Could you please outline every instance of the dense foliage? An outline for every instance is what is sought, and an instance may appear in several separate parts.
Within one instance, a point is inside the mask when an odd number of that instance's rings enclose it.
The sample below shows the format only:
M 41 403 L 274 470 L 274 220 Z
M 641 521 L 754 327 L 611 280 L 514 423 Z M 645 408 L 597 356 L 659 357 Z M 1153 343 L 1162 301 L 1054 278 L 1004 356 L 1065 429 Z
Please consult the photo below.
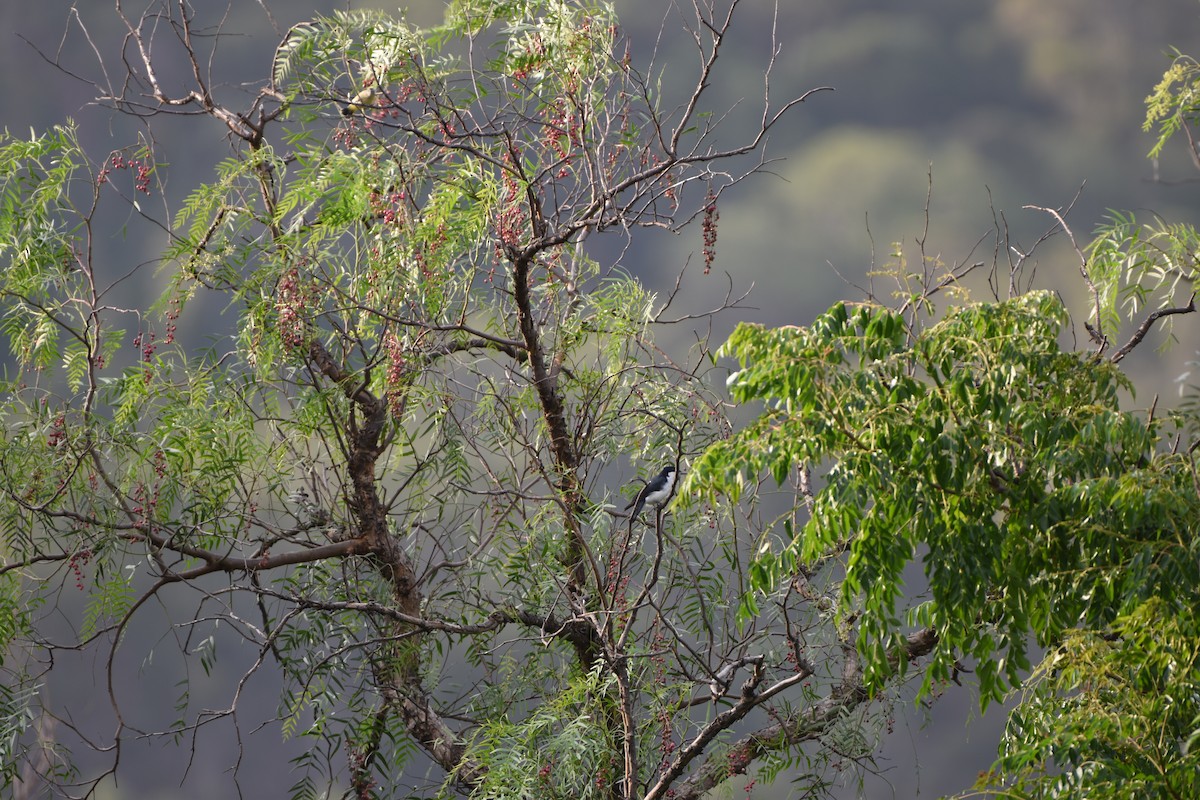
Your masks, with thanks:
M 992 267 L 990 301 L 953 304 L 940 318 L 928 313 L 932 300 L 967 275 L 919 273 L 893 264 L 902 292 L 902 306 L 840 303 L 802 329 L 741 325 L 721 350 L 741 364 L 728 383 L 735 400 L 766 406 L 754 423 L 706 451 L 684 489 L 733 500 L 761 474 L 798 490 L 780 542 L 767 542 L 750 569 L 756 595 L 771 597 L 814 566 L 835 558 L 845 563 L 838 608 L 845 625 L 856 630 L 868 685 L 881 686 L 906 660 L 897 658 L 914 626 L 927 626 L 938 638 L 924 672 L 922 694 L 974 667 L 984 707 L 1025 681 L 994 768 L 968 796 L 1039 797 L 1188 798 L 1200 791 L 1200 630 L 1195 610 L 1200 606 L 1200 481 L 1196 465 L 1196 391 L 1191 389 L 1177 410 L 1127 410 L 1134 388 L 1118 367 L 1154 327 L 1195 311 L 1194 296 L 1184 305 L 1171 304 L 1196 281 L 1197 232 L 1191 224 L 1142 223 L 1118 213 L 1077 253 L 1090 300 L 1081 321 L 1090 349 L 1064 350 L 1071 315 L 1056 294 L 1017 290 L 1023 262 L 1012 262 L 1009 277 Z M 1194 62 L 1180 58 L 1148 100 L 1147 126 L 1160 128 L 1155 156 L 1171 137 L 1196 123 Z M 905 585 L 913 562 L 921 563 L 924 584 Z M 1124 318 L 1133 323 L 1124 344 L 1115 345 Z M 1029 676 L 1033 647 L 1046 655 Z M 1073 239 L 1059 213 L 1049 212 Z M 1010 296 L 999 297 L 1007 276 Z

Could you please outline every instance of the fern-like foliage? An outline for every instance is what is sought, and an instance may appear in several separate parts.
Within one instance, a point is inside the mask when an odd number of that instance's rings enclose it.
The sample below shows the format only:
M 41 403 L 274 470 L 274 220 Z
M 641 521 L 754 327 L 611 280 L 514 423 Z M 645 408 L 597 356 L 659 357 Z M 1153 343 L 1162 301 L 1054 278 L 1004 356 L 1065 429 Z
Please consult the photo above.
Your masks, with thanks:
M 1200 120 L 1200 64 L 1195 59 L 1176 50 L 1172 64 L 1146 99 L 1147 110 L 1143 128 L 1146 132 L 1157 128 L 1158 137 L 1149 154 L 1150 157 L 1158 157 L 1166 144 L 1183 130 L 1185 126 L 1194 124 Z
M 1087 251 L 1089 273 L 1097 291 L 1101 316 L 1100 322 L 1104 330 L 1118 332 L 1126 319 L 1140 323 L 1139 316 L 1164 306 L 1175 304 L 1184 305 L 1200 270 L 1197 254 L 1200 250 L 1200 235 L 1192 225 L 1155 219 L 1151 222 L 1140 222 L 1131 212 L 1110 212 L 1110 219 L 1097 228 Z M 1173 326 L 1173 317 L 1165 317 L 1161 323 L 1168 333 Z

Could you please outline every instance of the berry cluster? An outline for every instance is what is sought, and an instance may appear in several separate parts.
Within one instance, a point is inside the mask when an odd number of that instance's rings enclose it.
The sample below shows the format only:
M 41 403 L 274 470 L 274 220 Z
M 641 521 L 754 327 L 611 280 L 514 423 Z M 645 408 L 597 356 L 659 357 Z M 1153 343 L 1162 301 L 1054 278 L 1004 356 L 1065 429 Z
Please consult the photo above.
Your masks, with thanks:
M 277 285 L 277 328 L 286 349 L 291 350 L 301 347 L 307 339 L 308 327 L 308 309 L 312 301 L 311 287 L 302 283 L 298 267 L 292 266 L 282 274 Z
M 751 764 L 752 760 L 746 746 L 731 748 L 727 755 L 727 770 L 730 777 L 740 774 L 744 774 Z
M 570 164 L 572 159 L 571 149 L 583 145 L 583 130 L 582 115 L 575 110 L 574 104 L 563 97 L 559 97 L 545 109 L 546 120 L 543 125 L 542 143 L 564 162 L 555 176 L 560 179 L 568 177 Z
M 77 552 L 71 554 L 68 560 L 68 565 L 75 579 L 76 588 L 81 592 L 85 589 L 83 569 L 89 563 L 92 556 L 92 552 L 89 548 L 85 548 Z
M 166 315 L 166 335 L 164 343 L 168 345 L 173 344 L 177 328 L 177 322 L 182 310 L 182 301 L 180 295 L 175 295 L 170 298 Z
M 152 379 L 152 372 L 149 366 L 157 349 L 156 336 L 153 330 L 148 330 L 145 335 L 140 330 L 133 340 L 133 347 L 141 349 L 141 357 L 144 364 L 147 365 L 143 372 L 143 383 L 148 386 Z
M 719 216 L 715 193 L 710 185 L 707 195 L 702 220 L 704 273 L 709 274 L 716 257 L 717 227 Z
M 387 394 L 389 409 L 393 416 L 398 419 L 402 412 L 407 362 L 406 349 L 403 343 L 394 333 L 389 333 L 384 341 L 388 359 L 388 367 L 386 377 Z
M 372 215 L 377 219 L 382 219 L 385 224 L 402 229 L 406 223 L 407 217 L 405 202 L 407 198 L 407 192 L 402 191 L 391 191 L 385 194 L 378 191 L 372 191 L 369 200 Z
M 58 414 L 55 418 L 52 424 L 50 432 L 47 439 L 47 443 L 50 448 L 55 448 L 65 441 L 67 437 L 65 429 L 65 414 Z
M 131 509 L 132 513 L 141 516 L 141 525 L 151 526 L 156 516 L 156 510 L 159 503 L 161 486 L 167 477 L 167 463 L 165 452 L 159 447 L 153 452 L 151 463 L 156 478 L 148 492 L 146 484 L 140 482 L 135 485 L 131 497 L 136 504 Z
M 521 200 L 521 188 L 512 166 L 516 158 L 514 154 L 510 153 L 505 155 L 504 164 L 505 168 L 502 173 L 502 181 L 503 193 L 500 213 L 497 225 L 500 243 L 505 246 L 515 247 L 519 244 L 521 235 L 526 225 L 526 216 Z M 498 257 L 503 254 L 498 252 Z
M 134 184 L 136 191 L 148 196 L 150 192 L 150 183 L 153 170 L 153 165 L 142 159 L 134 158 L 127 158 L 119 152 L 114 152 L 110 158 L 109 165 L 101 169 L 97 177 L 97 184 L 107 183 L 112 170 L 134 170 Z

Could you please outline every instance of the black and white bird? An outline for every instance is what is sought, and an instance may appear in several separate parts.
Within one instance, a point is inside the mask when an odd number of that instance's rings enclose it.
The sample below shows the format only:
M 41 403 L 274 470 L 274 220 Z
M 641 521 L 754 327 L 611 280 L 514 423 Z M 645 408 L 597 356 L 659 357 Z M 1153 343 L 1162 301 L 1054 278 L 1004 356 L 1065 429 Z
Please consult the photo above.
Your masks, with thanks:
M 625 509 L 634 508 L 630 518 L 631 526 L 648 502 L 660 508 L 670 497 L 676 481 L 676 468 L 672 465 L 667 465 L 640 490 L 634 500 Z

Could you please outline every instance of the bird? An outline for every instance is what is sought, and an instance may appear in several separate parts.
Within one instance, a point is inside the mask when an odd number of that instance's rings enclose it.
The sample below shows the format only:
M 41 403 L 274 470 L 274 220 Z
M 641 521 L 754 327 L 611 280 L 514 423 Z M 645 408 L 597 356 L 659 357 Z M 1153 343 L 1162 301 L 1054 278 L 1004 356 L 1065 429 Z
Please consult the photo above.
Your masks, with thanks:
M 352 98 L 348 102 L 341 112 L 343 116 L 350 117 L 366 108 L 372 107 L 378 96 L 378 91 L 374 85 L 370 85 L 365 87 Z
M 737 669 L 742 666 L 742 660 L 737 660 L 724 665 L 714 674 L 709 686 L 712 701 L 715 705 L 720 700 L 728 689 L 730 684 Z
M 753 665 L 756 676 L 760 674 L 764 659 L 763 655 L 743 657 L 725 664 L 712 675 L 712 679 L 709 684 L 710 693 L 714 704 L 718 702 L 729 689 L 734 676 L 739 668 Z M 742 696 L 747 697 L 757 685 L 757 681 L 748 681 L 742 688 Z
M 647 502 L 660 508 L 670 497 L 674 487 L 676 476 L 676 468 L 672 465 L 667 465 L 640 490 L 634 500 L 626 506 L 626 511 L 630 508 L 634 509 L 630 517 L 630 526 L 638 517 Z
M 301 486 L 291 493 L 288 497 L 288 502 L 296 506 L 307 515 L 314 513 L 318 508 L 305 488 Z

